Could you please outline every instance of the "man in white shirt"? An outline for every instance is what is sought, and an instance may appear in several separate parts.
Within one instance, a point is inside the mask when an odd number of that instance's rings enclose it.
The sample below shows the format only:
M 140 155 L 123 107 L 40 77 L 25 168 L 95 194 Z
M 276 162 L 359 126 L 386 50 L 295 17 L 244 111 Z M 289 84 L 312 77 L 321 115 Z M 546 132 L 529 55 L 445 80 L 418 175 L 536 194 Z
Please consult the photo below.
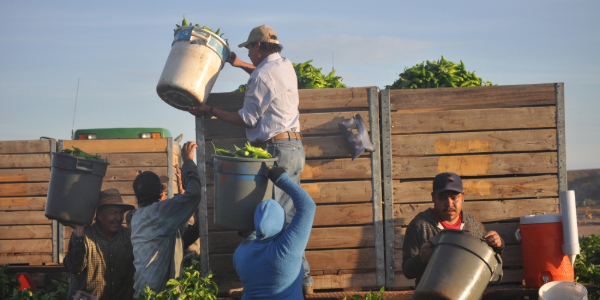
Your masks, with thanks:
M 291 179 L 299 184 L 299 177 L 304 167 L 305 155 L 301 139 L 298 108 L 299 102 L 297 78 L 292 63 L 280 55 L 282 47 L 276 34 L 268 25 L 262 25 L 252 29 L 247 41 L 238 46 L 248 48 L 248 55 L 252 64 L 241 61 L 233 51 L 228 61 L 232 66 L 240 68 L 250 74 L 246 89 L 243 108 L 236 112 L 232 112 L 216 109 L 207 105 L 190 107 L 188 111 L 194 115 L 199 116 L 210 114 L 225 122 L 245 128 L 247 139 L 254 145 L 264 148 L 275 157 L 278 157 L 277 165 L 284 168 Z M 275 186 L 274 191 L 274 199 L 283 206 L 286 213 L 286 224 L 290 223 L 295 213 L 295 208 L 289 195 Z M 304 277 L 303 282 L 303 289 L 306 294 L 312 293 L 312 280 L 308 263 L 303 256 Z

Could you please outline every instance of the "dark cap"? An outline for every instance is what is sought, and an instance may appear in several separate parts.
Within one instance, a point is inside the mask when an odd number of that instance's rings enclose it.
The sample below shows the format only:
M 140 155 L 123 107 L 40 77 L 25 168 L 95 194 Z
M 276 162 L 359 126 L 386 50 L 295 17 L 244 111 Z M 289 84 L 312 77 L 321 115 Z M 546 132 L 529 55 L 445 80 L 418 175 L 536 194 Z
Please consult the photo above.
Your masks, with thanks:
M 444 172 L 446 173 L 441 173 L 436 176 L 433 181 L 433 193 L 437 194 L 446 191 L 455 191 L 460 193 L 464 192 L 463 191 L 462 179 L 456 174 L 451 172 Z
M 153 172 L 149 171 L 145 171 L 136 177 L 133 183 L 133 189 L 136 197 L 139 203 L 151 203 L 155 202 L 159 200 L 162 187 L 161 181 L 158 175 Z

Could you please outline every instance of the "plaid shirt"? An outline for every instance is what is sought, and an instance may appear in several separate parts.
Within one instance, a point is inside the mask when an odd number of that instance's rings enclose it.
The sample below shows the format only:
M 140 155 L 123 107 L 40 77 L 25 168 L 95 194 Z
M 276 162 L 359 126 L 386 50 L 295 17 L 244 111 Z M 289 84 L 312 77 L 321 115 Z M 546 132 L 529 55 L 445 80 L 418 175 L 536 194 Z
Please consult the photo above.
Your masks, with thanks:
M 77 238 L 73 233 L 70 238 L 69 248 L 64 260 L 64 264 L 67 270 L 72 273 L 69 291 L 80 290 L 97 296 L 99 300 L 110 299 L 118 300 L 125 299 L 132 299 L 134 294 L 133 283 L 133 276 L 135 272 L 133 252 L 131 241 L 131 228 L 123 227 L 110 241 L 105 238 L 95 223 L 90 226 L 85 226 L 85 235 Z

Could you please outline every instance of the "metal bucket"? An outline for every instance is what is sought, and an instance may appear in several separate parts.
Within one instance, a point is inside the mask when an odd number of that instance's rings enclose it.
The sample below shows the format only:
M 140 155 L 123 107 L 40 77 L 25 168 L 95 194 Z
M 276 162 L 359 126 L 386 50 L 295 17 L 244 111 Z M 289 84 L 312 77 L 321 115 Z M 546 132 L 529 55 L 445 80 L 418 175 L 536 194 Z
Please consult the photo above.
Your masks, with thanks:
M 473 237 L 460 230 L 445 229 L 429 240 L 435 245 L 434 250 L 422 277 L 414 293 L 414 299 L 421 300 L 427 299 L 432 300 L 438 299 L 457 300 L 479 300 L 488 284 L 492 283 L 496 284 L 500 282 L 502 277 L 502 260 L 485 241 Z
M 199 106 L 205 103 L 220 72 L 230 54 L 230 50 L 225 40 L 207 30 L 192 26 L 182 26 L 175 31 L 172 47 L 156 88 L 159 97 L 171 106 L 185 111 L 191 106 Z
M 214 216 L 214 222 L 216 226 L 225 229 L 241 231 L 254 231 L 254 213 L 258 204 L 267 199 L 272 198 L 273 194 L 273 183 L 268 179 L 267 175 L 269 168 L 274 165 L 278 158 L 263 159 L 241 158 L 218 156 L 214 156 L 212 163 L 215 173 L 214 187 L 215 191 Z
M 580 284 L 575 282 L 563 281 L 555 281 L 544 284 L 539 290 L 539 300 L 587 300 L 587 290 L 584 286 Z
M 102 181 L 107 169 L 108 162 L 78 157 L 72 155 L 60 153 L 51 153 L 52 157 L 51 164 L 51 172 L 46 205 L 45 210 L 45 216 L 51 219 L 83 225 L 90 225 L 93 221 L 95 211 L 97 206 L 102 185 Z

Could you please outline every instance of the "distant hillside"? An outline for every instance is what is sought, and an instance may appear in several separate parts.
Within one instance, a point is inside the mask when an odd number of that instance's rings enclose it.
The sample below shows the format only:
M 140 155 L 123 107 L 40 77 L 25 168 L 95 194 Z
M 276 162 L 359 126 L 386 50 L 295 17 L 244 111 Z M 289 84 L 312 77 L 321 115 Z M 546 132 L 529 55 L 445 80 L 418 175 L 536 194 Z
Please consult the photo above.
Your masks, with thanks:
M 587 170 L 573 170 L 567 172 L 568 185 L 568 189 L 575 191 L 576 198 L 579 205 L 586 199 L 589 205 L 600 205 L 600 169 L 589 169 Z

